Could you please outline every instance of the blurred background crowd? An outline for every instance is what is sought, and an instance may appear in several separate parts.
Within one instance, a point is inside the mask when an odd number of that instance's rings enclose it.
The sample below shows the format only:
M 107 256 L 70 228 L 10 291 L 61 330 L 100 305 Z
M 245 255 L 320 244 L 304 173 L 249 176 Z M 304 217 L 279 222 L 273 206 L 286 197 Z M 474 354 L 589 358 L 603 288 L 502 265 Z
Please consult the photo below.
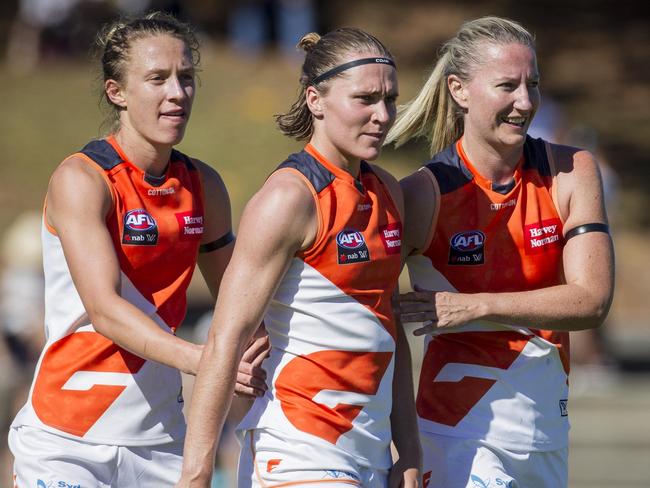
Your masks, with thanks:
M 102 134 L 98 62 L 92 59 L 91 48 L 99 25 L 117 16 L 151 10 L 166 10 L 194 25 L 202 42 L 202 68 L 192 120 L 180 149 L 213 165 L 223 176 L 231 195 L 235 223 L 246 201 L 289 151 L 300 149 L 274 129 L 272 116 L 287 109 L 293 99 L 301 60 L 295 44 L 306 31 L 324 32 L 338 26 L 351 25 L 367 29 L 385 42 L 398 61 L 401 102 L 411 98 L 434 62 L 441 42 L 450 37 L 464 20 L 491 14 L 517 19 L 536 34 L 541 75 L 542 106 L 530 131 L 533 136 L 586 148 L 595 153 L 601 164 L 617 256 L 617 290 L 607 325 L 595 332 L 572 334 L 573 421 L 571 487 L 648 487 L 650 450 L 650 216 L 650 32 L 650 6 L 641 0 L 487 0 L 479 2 L 470 0 L 240 0 L 4 0 L 0 5 L 0 87 L 3 115 L 0 119 L 0 285 L 0 434 L 3 438 L 16 410 L 23 404 L 43 339 L 42 278 L 40 248 L 40 208 L 51 171 L 66 156 Z M 197 280 L 192 284 L 188 317 L 181 333 L 200 342 L 212 307 L 205 286 Z M 427 158 L 425 144 L 412 143 L 397 151 L 388 148 L 379 162 L 400 178 L 417 168 Z M 226 438 L 214 486 L 231 486 L 228 478 L 237 447 L 232 436 Z M 0 487 L 10 486 L 11 462 L 3 439 L 0 470 Z M 601 426 L 610 420 L 620 424 L 612 433 Z M 413 340 L 414 355 L 420 354 L 421 344 Z

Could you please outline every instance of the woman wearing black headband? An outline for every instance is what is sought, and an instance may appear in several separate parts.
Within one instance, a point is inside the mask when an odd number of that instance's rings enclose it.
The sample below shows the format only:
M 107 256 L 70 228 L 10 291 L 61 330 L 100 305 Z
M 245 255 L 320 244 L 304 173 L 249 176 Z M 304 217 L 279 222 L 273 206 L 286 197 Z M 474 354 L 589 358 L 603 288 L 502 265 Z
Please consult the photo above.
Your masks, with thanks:
M 263 316 L 273 348 L 263 365 L 269 376 L 269 391 L 257 401 L 241 425 L 243 444 L 238 480 L 239 487 L 299 485 L 384 487 L 393 486 L 417 487 L 419 457 L 408 348 L 400 325 L 393 318 L 391 298 L 400 270 L 402 196 L 398 184 L 388 173 L 366 162 L 376 159 L 396 115 L 397 81 L 393 57 L 375 37 L 356 29 L 339 29 L 321 37 L 314 33 L 306 35 L 299 44 L 306 52 L 299 98 L 288 113 L 276 118 L 284 134 L 309 142 L 303 151 L 288 156 L 249 203 L 243 215 L 233 259 L 225 275 L 209 339 L 200 366 L 191 407 L 181 486 L 209 486 L 213 455 L 235 383 L 236 365 L 246 344 Z M 393 467 L 390 452 L 391 434 L 401 460 Z
M 424 481 L 432 488 L 464 488 L 472 486 L 559 488 L 567 486 L 569 331 L 599 327 L 607 313 L 613 293 L 613 255 L 597 162 L 589 152 L 527 137 L 527 130 L 540 103 L 539 78 L 533 36 L 520 25 L 507 19 L 488 17 L 464 23 L 457 35 L 445 43 L 431 76 L 416 98 L 402 109 L 388 139 L 402 143 L 417 135 L 430 139 L 432 158 L 425 167 L 402 181 L 407 218 L 404 244 L 410 276 L 416 291 L 401 297 L 402 320 L 426 322 L 414 333 L 426 336 L 426 353 L 423 361 L 417 405 L 423 452 Z

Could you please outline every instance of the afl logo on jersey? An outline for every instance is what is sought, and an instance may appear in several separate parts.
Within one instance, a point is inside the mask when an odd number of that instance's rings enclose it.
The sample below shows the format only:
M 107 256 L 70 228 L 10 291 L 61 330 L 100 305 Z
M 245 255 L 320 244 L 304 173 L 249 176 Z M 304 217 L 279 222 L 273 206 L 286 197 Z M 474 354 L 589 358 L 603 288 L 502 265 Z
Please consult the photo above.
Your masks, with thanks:
M 337 234 L 336 239 L 338 254 L 338 264 L 350 264 L 369 261 L 370 259 L 369 253 L 363 234 L 358 231 L 348 229 L 342 231 Z
M 122 243 L 132 245 L 156 245 L 158 237 L 158 228 L 155 220 L 145 209 L 135 209 L 127 212 L 124 216 L 124 226 Z
M 343 230 L 337 235 L 336 239 L 338 246 L 351 250 L 361 248 L 359 247 L 365 246 L 365 241 L 361 232 L 350 230 Z
M 448 264 L 453 265 L 476 265 L 484 263 L 484 254 L 485 236 L 483 232 L 475 230 L 456 233 L 450 240 L 450 251 Z
M 125 227 L 131 230 L 138 231 L 146 231 L 152 229 L 156 227 L 156 223 L 154 219 L 143 209 L 135 209 L 137 210 L 132 210 L 126 213 L 124 220 Z

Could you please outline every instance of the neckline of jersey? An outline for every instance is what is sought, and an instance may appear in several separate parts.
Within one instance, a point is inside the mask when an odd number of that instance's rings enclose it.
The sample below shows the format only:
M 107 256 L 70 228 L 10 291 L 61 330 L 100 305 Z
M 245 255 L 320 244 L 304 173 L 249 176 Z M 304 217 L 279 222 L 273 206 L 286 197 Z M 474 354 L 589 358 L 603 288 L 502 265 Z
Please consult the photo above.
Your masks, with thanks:
M 493 182 L 481 175 L 471 162 L 464 150 L 462 146 L 462 142 L 463 138 L 461 137 L 456 143 L 456 149 L 459 156 L 467 168 L 473 175 L 479 186 L 501 196 L 505 196 L 511 193 L 521 180 L 521 174 L 523 163 L 525 159 L 524 155 L 521 156 L 515 167 L 513 175 L 514 184 L 512 185 L 512 189 L 505 195 L 495 190 L 493 186 L 505 186 L 503 185 L 493 185 Z
M 171 168 L 171 164 L 172 160 L 170 155 L 170 160 L 167 165 L 164 174 L 159 177 L 149 174 L 141 168 L 134 164 L 126 155 L 113 134 L 106 137 L 106 140 L 118 154 L 124 163 L 125 163 L 142 176 L 142 181 L 153 188 L 158 188 L 166 183 L 169 179 L 169 175 Z M 147 179 L 147 177 L 163 180 L 159 185 L 152 185 Z
M 313 157 L 328 170 L 332 173 L 337 177 L 341 179 L 350 183 L 356 187 L 356 182 L 360 183 L 360 179 L 356 178 L 351 174 L 343 169 L 335 165 L 329 161 L 310 143 L 305 146 L 304 150 Z M 359 172 L 359 177 L 361 174 L 361 166 Z

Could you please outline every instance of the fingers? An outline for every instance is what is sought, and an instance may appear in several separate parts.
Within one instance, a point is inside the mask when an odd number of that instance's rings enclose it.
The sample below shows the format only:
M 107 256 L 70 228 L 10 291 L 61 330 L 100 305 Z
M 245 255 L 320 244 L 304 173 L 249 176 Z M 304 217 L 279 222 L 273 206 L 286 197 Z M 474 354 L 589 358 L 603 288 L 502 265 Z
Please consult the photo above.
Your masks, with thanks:
M 249 345 L 245 351 L 242 357 L 242 362 L 252 363 L 257 360 L 259 360 L 257 365 L 261 364 L 261 361 L 265 358 L 268 353 L 269 347 L 269 340 L 268 335 L 264 335 L 253 340 Z
M 400 304 L 399 309 L 402 314 L 422 312 L 426 312 L 435 310 L 435 303 L 429 302 L 405 302 Z
M 268 387 L 265 382 L 266 378 L 266 371 L 260 366 L 269 353 L 270 349 L 269 336 L 265 334 L 258 336 L 251 341 L 244 353 L 238 368 L 237 379 L 235 387 L 235 395 L 246 397 L 258 397 L 263 396 Z
M 429 320 L 424 322 L 422 327 L 414 330 L 413 333 L 416 336 L 420 336 L 424 335 L 429 334 L 433 335 L 438 329 L 437 322 Z
M 242 361 L 239 365 L 238 370 L 238 375 L 242 375 L 246 376 L 251 377 L 258 380 L 262 383 L 264 383 L 266 379 L 267 375 L 265 370 L 261 367 L 252 363 Z
M 431 321 L 439 321 L 435 311 L 430 311 L 428 312 L 418 312 L 403 314 L 400 315 L 401 322 L 406 323 L 420 322 Z
M 235 394 L 239 396 L 259 397 L 264 395 L 267 387 L 263 377 L 265 378 L 266 374 L 263 370 L 259 369 L 253 372 L 257 375 L 247 373 L 242 371 L 241 365 L 237 375 L 237 379 L 235 387 Z
M 431 302 L 434 292 L 430 291 L 413 291 L 399 295 L 397 300 L 400 305 L 404 303 L 413 302 Z
M 240 397 L 245 397 L 255 399 L 255 398 L 263 396 L 264 392 L 261 391 L 261 390 L 250 387 L 245 386 L 241 384 L 237 383 L 235 387 L 234 395 Z

